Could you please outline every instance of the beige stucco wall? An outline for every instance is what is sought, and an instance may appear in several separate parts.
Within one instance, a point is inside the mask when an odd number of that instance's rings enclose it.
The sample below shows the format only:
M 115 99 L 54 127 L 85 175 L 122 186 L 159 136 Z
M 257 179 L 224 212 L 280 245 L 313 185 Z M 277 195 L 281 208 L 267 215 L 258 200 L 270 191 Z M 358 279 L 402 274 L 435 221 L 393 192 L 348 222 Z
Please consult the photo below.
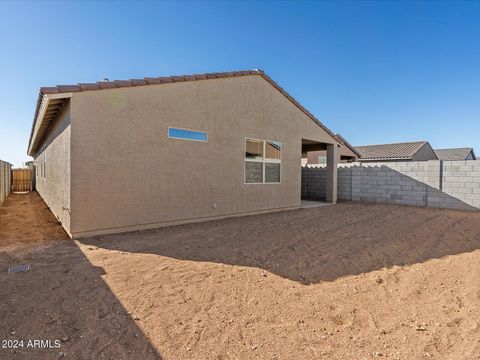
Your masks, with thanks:
M 80 236 L 152 227 L 166 224 L 267 210 L 292 208 L 300 205 L 301 157 L 301 138 L 328 143 L 335 142 L 330 136 L 259 75 L 250 76 L 73 93 L 71 100 L 72 137 L 71 170 L 71 233 Z M 248 137 L 282 142 L 281 184 L 244 184 L 244 162 L 245 140 Z M 168 126 L 205 131 L 209 134 L 207 143 L 167 138 Z
M 303 165 L 308 164 L 318 164 L 319 162 L 318 160 L 319 156 L 323 156 L 326 158 L 327 154 L 327 150 L 321 150 L 317 151 L 311 151 L 306 153 L 306 158 L 302 159 L 302 163 Z M 345 145 L 340 147 L 337 153 L 338 161 L 338 162 L 342 162 L 341 157 L 344 156 L 353 157 L 352 161 L 356 161 L 357 159 L 357 155 L 346 146 Z
M 438 159 L 434 151 L 431 146 L 427 143 L 418 151 L 417 151 L 412 159 L 412 161 L 423 161 L 434 160 L 438 160 Z
M 45 151 L 46 162 L 45 169 L 45 177 L 40 176 L 36 176 L 36 189 L 47 205 L 62 224 L 66 231 L 70 233 L 70 146 L 71 132 L 70 109 L 70 104 L 68 103 L 62 110 L 45 140 L 40 147 L 41 151 L 35 154 L 35 167 L 40 166 L 40 159 L 43 151 Z

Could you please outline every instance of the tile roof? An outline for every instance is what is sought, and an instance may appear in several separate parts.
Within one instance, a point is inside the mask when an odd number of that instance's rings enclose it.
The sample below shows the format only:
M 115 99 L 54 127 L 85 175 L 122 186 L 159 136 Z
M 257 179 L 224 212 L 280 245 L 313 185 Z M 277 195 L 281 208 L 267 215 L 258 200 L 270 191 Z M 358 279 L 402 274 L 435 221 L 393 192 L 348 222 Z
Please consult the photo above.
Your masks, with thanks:
M 472 153 L 474 159 L 476 159 L 475 155 L 473 151 L 473 148 L 451 148 L 449 149 L 435 149 L 434 151 L 439 159 L 439 160 L 450 161 L 462 160 L 466 160 L 470 153 Z
M 161 84 L 165 83 L 182 82 L 196 80 L 201 80 L 221 78 L 251 75 L 260 75 L 267 77 L 262 70 L 250 70 L 246 71 L 238 71 L 215 73 L 210 73 L 161 77 L 146 77 L 142 79 L 116 80 L 108 81 L 110 80 L 101 81 L 94 83 L 81 83 L 70 85 L 59 85 L 51 87 L 40 87 L 40 94 L 50 94 L 66 92 L 75 92 L 97 90 L 127 87 Z
M 263 70 L 256 69 L 254 70 L 225 72 L 209 73 L 186 75 L 162 77 L 148 77 L 141 79 L 120 80 L 108 81 L 101 81 L 94 83 L 82 83 L 71 85 L 59 85 L 51 87 L 41 87 L 37 101 L 36 108 L 29 143 L 29 150 L 32 143 L 32 138 L 36 123 L 37 116 L 39 112 L 42 101 L 44 95 L 66 93 L 118 88 L 125 87 L 144 86 L 169 83 L 191 81 L 226 78 L 253 75 L 261 76 L 263 78 L 273 86 L 288 99 L 299 109 L 332 137 L 336 141 L 341 143 L 337 136 L 297 101 L 280 86 L 266 74 Z
M 363 146 L 357 146 L 355 147 L 361 155 L 360 161 L 365 160 L 406 160 L 411 159 L 424 145 L 428 143 L 427 141 L 419 141 L 417 142 L 409 142 L 390 144 L 371 145 Z
M 338 139 L 339 140 L 348 148 L 355 154 L 359 157 L 361 157 L 361 153 L 353 146 L 342 136 L 338 133 L 335 134 Z

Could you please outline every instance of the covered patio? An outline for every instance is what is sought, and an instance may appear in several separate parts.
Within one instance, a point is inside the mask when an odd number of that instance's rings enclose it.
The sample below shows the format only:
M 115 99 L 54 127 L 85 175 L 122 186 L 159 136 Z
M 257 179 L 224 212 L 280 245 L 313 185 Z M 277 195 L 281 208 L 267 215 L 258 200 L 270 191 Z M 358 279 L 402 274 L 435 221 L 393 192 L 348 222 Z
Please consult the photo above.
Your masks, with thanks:
M 301 200 L 310 202 L 317 201 L 331 203 L 335 204 L 337 201 L 337 174 L 338 152 L 338 145 L 320 142 L 308 139 L 302 138 L 302 158 L 306 157 L 308 152 L 326 150 L 326 167 L 325 178 L 319 179 L 319 181 L 324 181 L 325 186 L 324 189 L 324 193 L 320 194 L 313 194 L 309 192 L 304 181 L 304 168 L 302 168 L 302 183 Z

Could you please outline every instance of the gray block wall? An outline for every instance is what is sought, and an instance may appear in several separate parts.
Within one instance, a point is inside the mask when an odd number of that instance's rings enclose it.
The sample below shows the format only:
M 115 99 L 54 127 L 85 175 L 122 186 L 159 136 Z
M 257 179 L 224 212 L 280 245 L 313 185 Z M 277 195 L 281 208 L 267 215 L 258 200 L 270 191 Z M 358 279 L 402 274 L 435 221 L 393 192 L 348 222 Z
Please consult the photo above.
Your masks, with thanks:
M 391 203 L 404 205 L 427 206 L 428 202 L 428 193 L 434 189 L 439 189 L 439 183 L 440 161 L 423 161 L 421 162 L 371 163 L 352 166 L 352 195 L 351 200 L 356 201 L 365 201 L 372 202 Z
M 447 196 L 449 201 L 439 201 L 438 207 L 444 207 L 462 209 L 480 209 L 480 160 L 470 160 L 468 161 L 444 161 L 442 170 L 443 174 L 443 193 Z M 459 200 L 463 203 L 459 204 L 451 199 Z M 453 206 L 450 205 L 454 202 Z
M 470 210 L 480 210 L 480 161 L 466 161 L 443 162 L 436 160 L 434 161 L 373 163 L 357 163 L 339 164 L 338 171 L 338 199 L 344 200 L 360 201 L 443 208 Z M 325 198 L 324 190 L 325 166 L 309 166 L 302 168 L 302 187 L 304 183 L 306 188 L 302 188 L 302 197 L 306 199 L 321 199 Z
M 339 200 L 351 200 L 352 194 L 352 176 L 353 168 L 345 165 L 346 164 L 339 164 L 337 172 L 337 195 Z
M 319 165 L 310 165 L 302 167 L 302 174 L 301 189 L 302 199 L 315 200 L 326 200 L 326 170 L 325 166 Z

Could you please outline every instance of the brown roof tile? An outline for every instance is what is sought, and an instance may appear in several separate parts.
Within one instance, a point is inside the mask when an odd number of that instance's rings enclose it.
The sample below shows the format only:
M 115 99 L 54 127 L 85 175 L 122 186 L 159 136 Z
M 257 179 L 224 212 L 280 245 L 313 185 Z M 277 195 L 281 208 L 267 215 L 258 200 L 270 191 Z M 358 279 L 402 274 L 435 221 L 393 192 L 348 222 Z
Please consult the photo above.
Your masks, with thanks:
M 44 94 L 50 94 L 57 93 L 59 92 L 58 87 L 41 87 L 40 90 L 40 96 Z
M 436 149 L 434 150 L 439 160 L 450 161 L 465 160 L 471 155 L 472 159 L 476 161 L 476 157 L 473 148 L 449 148 L 447 149 Z
M 338 134 L 335 134 L 338 140 L 339 140 L 354 153 L 359 157 L 361 157 L 361 155 L 359 151 L 347 141 L 344 137 L 337 133 Z
M 96 90 L 100 89 L 99 85 L 96 83 L 79 83 L 79 85 L 82 91 L 92 90 Z
M 160 84 L 161 82 L 159 78 L 155 78 L 147 77 L 144 79 L 146 80 L 148 84 Z
M 389 144 L 370 145 L 364 146 L 355 146 L 356 150 L 362 155 L 360 160 L 390 160 L 399 159 L 397 160 L 411 159 L 424 145 L 428 143 L 427 141 L 419 141 L 415 142 L 408 142 Z
M 131 80 L 114 80 L 113 82 L 115 86 L 112 87 L 129 87 L 133 86 Z M 106 82 L 103 84 L 107 84 Z
M 134 86 L 137 86 L 148 85 L 148 82 L 144 79 L 132 79 L 131 81 Z
M 100 89 L 107 89 L 116 88 L 117 86 L 116 82 L 105 81 L 101 81 L 96 84 L 98 84 Z
M 174 81 L 175 80 L 171 77 L 160 77 L 158 78 L 161 84 L 162 83 L 173 83 Z
M 261 76 L 285 96 L 299 109 L 318 125 L 328 133 L 332 138 L 341 143 L 334 133 L 332 132 L 281 87 L 261 70 L 256 70 L 224 72 L 187 75 L 164 77 L 150 77 L 142 79 L 106 81 L 97 82 L 97 84 L 88 84 L 62 85 L 54 87 L 41 87 L 40 91 L 31 132 L 29 147 L 32 140 L 33 131 L 41 102 L 44 94 L 49 94 L 65 92 L 75 92 L 116 88 L 120 87 L 143 86 L 158 84 L 178 82 L 189 81 L 195 81 L 207 79 L 212 79 L 252 75 Z
M 79 85 L 57 85 L 58 92 L 76 92 L 81 91 L 81 89 Z

